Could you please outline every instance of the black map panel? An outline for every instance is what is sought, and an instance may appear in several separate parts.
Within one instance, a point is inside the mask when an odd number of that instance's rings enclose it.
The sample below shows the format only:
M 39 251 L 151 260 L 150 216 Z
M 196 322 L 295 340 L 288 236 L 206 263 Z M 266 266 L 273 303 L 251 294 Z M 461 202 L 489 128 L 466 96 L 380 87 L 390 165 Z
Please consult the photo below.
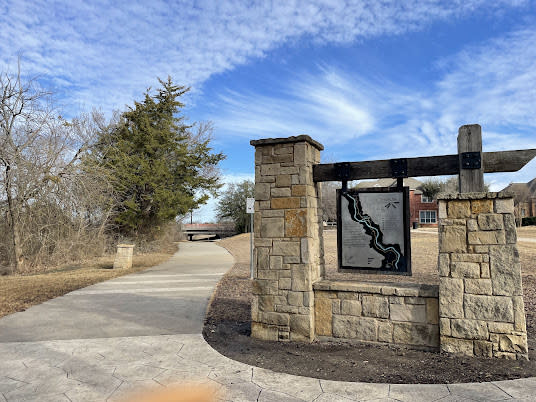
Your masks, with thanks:
M 377 188 L 342 191 L 337 191 L 338 211 L 338 250 L 339 270 L 362 271 L 368 273 L 384 273 L 410 275 L 409 214 L 409 192 L 407 187 L 402 189 L 382 188 Z

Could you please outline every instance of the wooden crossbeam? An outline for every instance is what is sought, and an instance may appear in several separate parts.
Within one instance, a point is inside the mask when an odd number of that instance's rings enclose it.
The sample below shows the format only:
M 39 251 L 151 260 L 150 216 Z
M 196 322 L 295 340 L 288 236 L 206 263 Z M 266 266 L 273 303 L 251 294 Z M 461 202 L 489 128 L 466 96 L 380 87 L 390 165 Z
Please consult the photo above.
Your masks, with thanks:
M 407 177 L 413 177 L 447 175 L 455 175 L 460 173 L 459 158 L 458 154 L 412 158 L 406 158 L 407 164 Z M 507 172 L 511 172 L 518 171 L 536 156 L 536 149 L 493 152 L 482 152 L 482 165 L 484 173 Z M 348 162 L 349 168 L 349 173 L 345 180 L 393 178 L 392 167 L 393 159 L 356 162 Z M 318 164 L 313 167 L 313 180 L 316 182 L 329 181 L 341 181 L 341 179 L 337 174 L 337 164 Z
M 536 156 L 536 149 L 526 149 L 524 150 L 492 152 L 487 152 L 483 153 L 484 163 L 484 173 L 505 172 L 512 172 L 520 170 L 522 168 Z

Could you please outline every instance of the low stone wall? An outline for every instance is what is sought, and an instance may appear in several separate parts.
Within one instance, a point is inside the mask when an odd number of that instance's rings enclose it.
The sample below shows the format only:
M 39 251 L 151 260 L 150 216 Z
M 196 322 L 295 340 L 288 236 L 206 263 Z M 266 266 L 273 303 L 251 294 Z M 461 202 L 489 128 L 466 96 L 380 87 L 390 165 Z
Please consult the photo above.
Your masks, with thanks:
M 439 346 L 438 286 L 413 284 L 392 284 L 334 281 L 322 280 L 314 284 L 315 316 L 316 337 L 327 337 L 368 342 L 373 342 L 425 348 L 437 350 Z
M 519 256 L 516 244 L 516 234 L 513 197 L 509 194 L 499 193 L 470 193 L 468 194 L 446 194 L 439 197 L 440 236 L 439 245 L 441 351 L 472 356 L 499 357 L 513 359 L 528 359 L 527 340 Z

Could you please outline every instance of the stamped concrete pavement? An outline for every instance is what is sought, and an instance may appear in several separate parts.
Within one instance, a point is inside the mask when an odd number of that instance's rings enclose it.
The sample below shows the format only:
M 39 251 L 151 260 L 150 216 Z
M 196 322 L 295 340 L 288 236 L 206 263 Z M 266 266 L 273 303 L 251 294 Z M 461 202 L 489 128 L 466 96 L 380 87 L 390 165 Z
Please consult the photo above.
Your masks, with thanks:
M 536 393 L 536 378 L 476 384 L 422 385 L 357 383 L 322 380 L 279 373 L 230 360 L 212 349 L 200 335 L 207 302 L 218 279 L 232 265 L 232 258 L 225 250 L 210 242 L 182 242 L 180 251 L 167 262 L 151 269 L 88 287 L 4 318 L 0 319 L 0 401 L 114 401 L 132 390 L 166 386 L 187 381 L 195 381 L 211 385 L 218 390 L 221 399 L 227 401 L 447 401 L 533 400 Z

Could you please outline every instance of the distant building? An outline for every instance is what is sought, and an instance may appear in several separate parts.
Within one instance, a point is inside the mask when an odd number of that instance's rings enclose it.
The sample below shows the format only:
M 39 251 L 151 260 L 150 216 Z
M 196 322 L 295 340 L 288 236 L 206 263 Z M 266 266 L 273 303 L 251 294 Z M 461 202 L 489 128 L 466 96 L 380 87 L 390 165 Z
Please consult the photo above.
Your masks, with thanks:
M 536 177 L 527 183 L 511 183 L 501 191 L 510 192 L 514 194 L 514 213 L 519 225 L 522 218 L 531 217 L 536 216 Z
M 438 207 L 437 200 L 426 197 L 422 192 L 421 188 L 422 184 L 419 180 L 412 178 L 405 178 L 403 181 L 404 186 L 410 187 L 409 188 L 410 227 L 413 227 L 415 222 L 422 227 L 437 227 L 438 223 Z M 397 179 L 380 179 L 375 181 L 359 182 L 354 188 L 358 189 L 361 188 L 388 187 L 397 187 Z

